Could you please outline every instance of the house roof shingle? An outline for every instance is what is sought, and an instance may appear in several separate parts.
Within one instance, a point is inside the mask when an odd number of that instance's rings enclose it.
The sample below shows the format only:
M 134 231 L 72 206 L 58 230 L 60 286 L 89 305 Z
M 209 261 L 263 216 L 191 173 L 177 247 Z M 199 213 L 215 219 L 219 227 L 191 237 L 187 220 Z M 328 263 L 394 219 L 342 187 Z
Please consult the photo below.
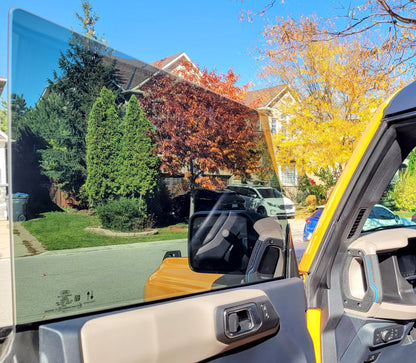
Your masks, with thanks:
M 159 68 L 141 61 L 140 60 L 123 58 L 115 56 L 105 56 L 104 59 L 104 64 L 109 65 L 114 61 L 116 61 L 116 72 L 117 84 L 126 90 L 133 88 L 139 85 L 143 82 L 155 75 L 156 73 L 161 72 Z
M 256 105 L 257 108 L 266 107 L 286 88 L 286 85 L 280 85 L 261 89 L 258 90 L 248 91 L 244 101 L 246 105 L 252 104 L 258 100 L 258 105 Z
M 187 57 L 185 52 L 181 52 L 174 55 L 169 56 L 164 58 L 150 63 L 152 65 L 162 69 L 166 67 L 173 62 L 183 56 Z

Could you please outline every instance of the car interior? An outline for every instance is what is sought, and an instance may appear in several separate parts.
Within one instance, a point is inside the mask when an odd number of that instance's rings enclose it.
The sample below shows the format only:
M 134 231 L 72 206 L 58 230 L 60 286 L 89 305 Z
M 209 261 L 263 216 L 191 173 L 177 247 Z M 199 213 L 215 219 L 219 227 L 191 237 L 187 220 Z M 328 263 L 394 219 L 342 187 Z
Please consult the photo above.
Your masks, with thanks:
M 13 265 L 12 322 L 0 327 L 0 357 L 6 362 L 58 362 L 67 363 L 140 362 L 333 362 L 411 362 L 416 354 L 416 227 L 399 225 L 387 226 L 361 232 L 366 220 L 416 145 L 416 107 L 414 101 L 416 86 L 414 82 L 395 97 L 380 117 L 382 121 L 367 132 L 371 136 L 362 142 L 324 210 L 302 260 L 298 266 L 288 218 L 268 217 L 249 210 L 221 210 L 199 211 L 191 215 L 186 225 L 169 225 L 173 229 L 186 229 L 187 236 L 138 240 L 134 243 L 108 243 L 103 236 L 98 245 L 82 248 L 52 249 L 38 254 L 19 256 L 13 252 L 6 260 Z M 42 83 L 41 94 L 34 95 L 34 84 L 48 79 L 69 47 L 73 32 L 23 10 L 15 8 L 11 14 L 11 92 L 27 96 L 33 112 L 48 96 L 47 85 Z M 199 108 L 208 110 L 211 116 L 218 107 L 222 117 L 239 114 L 244 122 L 252 121 L 261 128 L 257 133 L 268 154 L 272 149 L 267 123 L 263 114 L 148 64 L 106 47 L 105 63 L 117 64 L 122 75 L 117 92 L 137 95 L 150 115 L 161 106 L 166 111 L 167 100 L 155 96 L 143 101 L 147 92 L 163 84 L 174 89 L 168 99 L 178 99 L 180 91 L 198 95 Z M 27 177 L 26 163 L 16 164 L 16 160 L 37 161 L 37 173 L 44 164 L 38 162 L 43 150 L 61 151 L 67 149 L 37 138 L 35 133 L 37 120 L 30 119 L 25 126 L 34 142 L 22 149 L 9 146 L 15 162 L 9 161 L 10 185 L 46 186 L 45 180 Z M 3 228 L 15 246 L 22 238 L 10 219 L 10 227 Z M 14 145 L 19 145 L 20 135 L 13 126 L 9 132 Z M 49 211 L 38 214 L 34 220 L 47 219 Z M 127 107 L 123 104 L 114 113 L 121 112 Z M 270 167 L 270 180 L 277 171 Z M 155 117 L 164 117 L 168 112 L 160 112 Z M 91 46 L 95 57 L 98 46 Z M 85 211 L 76 214 L 84 218 Z M 63 82 L 64 76 L 54 83 Z
M 91 40 L 21 9 L 13 9 L 10 14 L 10 94 L 19 95 L 28 106 L 21 119 L 11 114 L 10 138 L 15 141 L 9 145 L 10 190 L 28 194 L 27 219 L 18 229 L 11 227 L 19 222 L 10 220 L 4 232 L 21 251 L 1 261 L 14 266 L 10 303 L 13 312 L 5 326 L 0 328 L 2 340 L 0 353 L 5 362 L 159 362 L 232 361 L 268 359 L 278 352 L 285 361 L 293 361 L 301 356 L 312 362 L 314 355 L 313 346 L 306 327 L 304 289 L 297 267 L 295 252 L 286 219 L 269 218 L 246 210 L 225 210 L 199 211 L 192 215 L 187 224 L 177 222 L 175 215 L 165 215 L 159 223 L 170 232 L 180 229 L 181 235 L 163 241 L 157 234 L 144 241 L 137 239 L 130 242 L 122 237 L 101 236 L 97 245 L 78 248 L 60 246 L 66 235 L 63 231 L 70 218 L 94 219 L 85 212 L 56 208 L 57 198 L 51 201 L 51 194 L 59 187 L 51 177 L 44 178 L 56 165 L 49 158 L 62 152 L 63 157 L 56 162 L 66 163 L 68 157 L 85 156 L 85 152 L 67 153 L 73 145 L 64 138 L 80 131 L 75 124 L 65 124 L 68 109 L 73 110 L 72 116 L 80 111 L 69 97 L 77 86 L 77 92 L 85 91 L 79 83 L 60 95 L 59 88 L 74 75 L 61 65 L 73 62 L 78 72 L 83 73 L 83 63 L 91 62 L 97 67 L 115 67 L 113 86 L 116 101 L 122 100 L 113 116 L 125 113 L 128 97 L 134 95 L 154 123 L 167 115 L 166 108 L 172 110 L 172 117 L 182 110 L 188 118 L 197 120 L 203 131 L 221 127 L 228 122 L 237 122 L 236 128 L 248 129 L 251 140 L 229 139 L 228 131 L 233 128 L 226 127 L 222 142 L 231 148 L 226 160 L 236 175 L 205 167 L 205 174 L 214 173 L 205 181 L 224 189 L 224 177 L 237 179 L 240 170 L 261 169 L 262 154 L 270 152 L 272 146 L 267 118 L 251 108 L 158 68 Z M 57 227 L 57 231 L 39 240 L 46 245 L 56 238 L 59 248 L 38 252 L 22 233 L 33 224 L 41 223 L 52 216 L 62 218 L 64 222 L 53 222 L 43 228 Z M 257 183 L 269 182 L 277 170 L 265 168 L 268 178 L 264 181 L 255 175 Z M 83 229 L 79 243 L 91 237 L 92 231 Z M 254 161 L 241 160 L 240 151 L 247 151 Z M 211 156 L 206 153 L 195 159 L 204 165 Z M 184 175 L 169 177 L 164 177 L 172 183 L 183 180 Z M 198 132 L 198 127 L 183 127 L 181 133 Z M 183 185 L 180 181 L 169 190 L 174 194 Z M 69 231 L 70 244 L 77 239 L 76 232 Z M 147 298 L 153 282 L 157 293 Z M 80 177 L 76 169 L 71 178 Z M 184 120 L 178 116 L 178 125 Z M 246 146 L 252 142 L 252 151 Z M 174 294 L 165 292 L 173 288 Z
M 410 94 L 415 88 L 411 86 L 385 110 L 381 126 L 369 146 L 370 151 L 357 167 L 355 178 L 347 193 L 343 195 L 341 205 L 332 218 L 333 228 L 327 231 L 311 269 L 318 278 L 312 277 L 307 284 L 310 288 L 308 298 L 310 306 L 318 306 L 323 310 L 322 333 L 323 361 L 331 362 L 335 359 L 342 362 L 360 361 L 367 362 L 386 362 L 398 359 L 409 360 L 416 348 L 414 343 L 415 303 L 415 291 L 413 285 L 413 274 L 415 266 L 414 243 L 415 231 L 414 227 L 400 225 L 388 227 L 382 227 L 362 233 L 362 228 L 373 207 L 378 201 L 416 143 L 413 113 L 403 105 L 410 105 Z M 338 241 L 338 248 L 330 251 L 324 247 L 327 240 Z M 401 106 L 402 110 L 396 110 L 397 103 Z

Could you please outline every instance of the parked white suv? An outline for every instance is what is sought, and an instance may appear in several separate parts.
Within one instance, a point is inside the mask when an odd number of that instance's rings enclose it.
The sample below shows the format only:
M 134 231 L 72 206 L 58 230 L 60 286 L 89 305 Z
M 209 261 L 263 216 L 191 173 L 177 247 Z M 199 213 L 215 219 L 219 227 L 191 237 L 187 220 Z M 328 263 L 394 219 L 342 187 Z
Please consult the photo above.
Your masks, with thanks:
M 241 195 L 246 200 L 245 206 L 247 210 L 251 210 L 263 215 L 272 216 L 279 216 L 294 217 L 295 213 L 295 205 L 291 200 L 283 196 L 280 192 L 273 188 L 269 187 L 255 186 L 242 184 L 240 185 L 229 185 L 227 189 L 234 191 Z

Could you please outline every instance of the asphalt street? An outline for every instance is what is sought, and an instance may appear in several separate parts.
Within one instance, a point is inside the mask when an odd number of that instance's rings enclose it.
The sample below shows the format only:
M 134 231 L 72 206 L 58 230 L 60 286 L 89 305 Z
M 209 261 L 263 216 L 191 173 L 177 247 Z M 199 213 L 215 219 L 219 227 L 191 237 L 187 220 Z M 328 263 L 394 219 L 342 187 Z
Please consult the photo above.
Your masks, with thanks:
M 15 267 L 17 314 L 17 320 L 21 323 L 71 314 L 96 310 L 131 304 L 143 301 L 143 288 L 148 276 L 152 274 L 160 264 L 166 252 L 172 250 L 180 250 L 186 257 L 187 243 L 186 239 L 170 241 L 142 243 L 104 247 L 78 249 L 59 251 L 51 251 L 33 256 L 16 258 Z
M 187 240 L 179 240 L 155 242 L 55 251 L 41 251 L 36 255 L 31 255 L 30 247 L 26 252 L 23 245 L 16 247 L 22 257 L 16 257 L 15 262 L 17 321 L 23 323 L 89 312 L 142 302 L 144 285 L 147 279 L 158 267 L 167 251 L 180 250 L 183 256 L 187 256 Z M 291 228 L 296 248 L 301 250 L 306 247 L 302 240 L 303 220 L 290 220 Z M 41 249 L 36 244 L 34 250 Z M 15 243 L 20 244 L 17 236 Z

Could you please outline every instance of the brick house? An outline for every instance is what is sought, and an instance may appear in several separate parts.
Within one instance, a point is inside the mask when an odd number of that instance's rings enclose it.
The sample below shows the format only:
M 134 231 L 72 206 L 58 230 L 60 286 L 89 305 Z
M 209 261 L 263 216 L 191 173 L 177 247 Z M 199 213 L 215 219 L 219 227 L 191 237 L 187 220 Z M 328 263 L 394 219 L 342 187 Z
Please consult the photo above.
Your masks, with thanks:
M 278 85 L 275 86 L 247 92 L 245 103 L 250 104 L 257 102 L 256 108 L 268 117 L 270 131 L 272 136 L 279 131 L 281 131 L 282 125 L 282 121 L 287 119 L 288 115 L 284 114 L 282 106 L 285 104 L 295 102 L 295 99 L 291 93 L 290 88 L 286 85 Z M 278 166 L 279 178 L 281 185 L 291 197 L 297 193 L 298 177 L 295 160 L 293 163 L 285 166 L 281 165 Z

